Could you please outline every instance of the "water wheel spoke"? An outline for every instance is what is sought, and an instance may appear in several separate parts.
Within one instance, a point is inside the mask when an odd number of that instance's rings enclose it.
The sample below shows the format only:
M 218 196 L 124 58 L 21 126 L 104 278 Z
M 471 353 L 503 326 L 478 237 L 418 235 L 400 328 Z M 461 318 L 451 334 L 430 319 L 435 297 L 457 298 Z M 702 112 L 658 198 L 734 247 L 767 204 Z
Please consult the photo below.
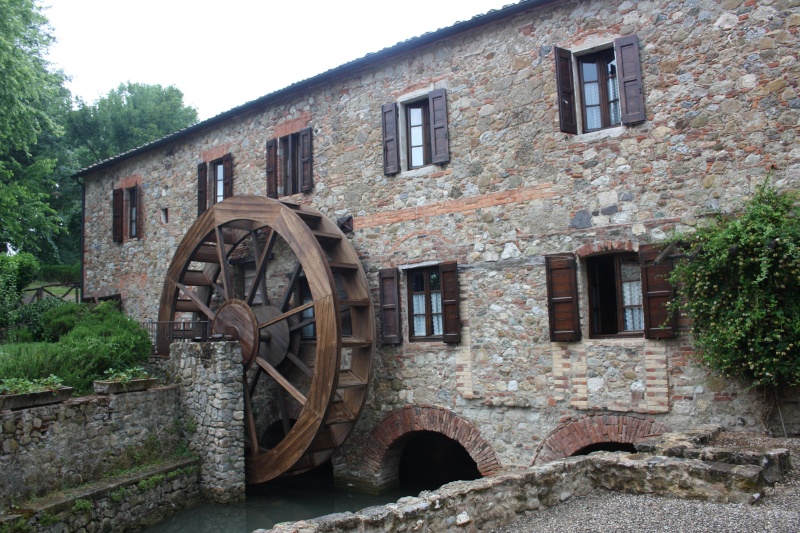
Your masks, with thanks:
M 279 408 L 284 436 L 288 434 L 291 428 L 291 424 L 289 416 L 289 412 L 288 407 L 286 403 L 286 394 L 283 388 L 278 388 L 277 392 Z
M 263 371 L 260 367 L 256 367 L 255 374 L 254 378 L 250 384 L 249 390 L 251 397 L 254 393 L 257 385 L 261 375 L 263 374 Z
M 222 226 L 218 226 L 215 228 L 216 234 L 216 241 L 217 255 L 219 260 L 219 264 L 221 269 L 223 296 L 225 300 L 229 300 L 231 297 L 233 289 L 230 272 L 230 266 L 227 260 L 227 252 L 225 246 L 225 238 Z
M 303 329 L 308 326 L 316 323 L 316 317 L 314 316 L 306 319 L 296 324 L 289 327 L 289 331 L 292 332 Z
M 259 330 L 266 328 L 284 320 L 290 317 L 314 306 L 316 304 L 313 302 L 309 302 L 307 303 L 291 309 L 265 322 L 258 325 Z
M 257 456 L 260 451 L 258 443 L 258 439 L 251 401 L 252 390 L 249 391 L 247 376 L 245 371 L 243 378 L 244 398 L 247 429 L 249 437 L 252 456 Z
M 289 284 L 283 297 L 280 309 L 285 312 L 288 308 L 292 295 L 294 292 L 300 277 L 301 273 L 303 272 L 303 268 L 302 264 L 298 262 L 294 270 Z
M 305 374 L 309 377 L 313 377 L 313 371 L 309 368 L 305 362 L 304 362 L 291 352 L 287 352 L 286 357 L 291 361 Z
M 296 399 L 300 404 L 304 406 L 307 400 L 305 396 L 296 388 L 276 369 L 260 356 L 256 357 L 256 362 L 260 368 L 261 368 L 275 380 L 282 388 Z
M 205 303 L 200 300 L 194 291 L 193 291 L 183 284 L 177 281 L 175 284 L 177 288 L 181 290 L 191 301 L 195 303 L 199 309 L 208 319 L 212 321 L 215 317 L 215 313 L 209 309 Z
M 254 252 L 258 260 L 256 267 L 254 280 L 246 299 L 247 305 L 252 305 L 254 299 L 259 289 L 261 290 L 262 298 L 262 305 L 267 305 L 269 302 L 266 283 L 266 271 L 268 259 L 271 253 L 276 240 L 276 232 L 269 228 L 269 235 L 266 246 L 262 250 L 258 238 L 256 230 L 251 230 L 250 234 Z

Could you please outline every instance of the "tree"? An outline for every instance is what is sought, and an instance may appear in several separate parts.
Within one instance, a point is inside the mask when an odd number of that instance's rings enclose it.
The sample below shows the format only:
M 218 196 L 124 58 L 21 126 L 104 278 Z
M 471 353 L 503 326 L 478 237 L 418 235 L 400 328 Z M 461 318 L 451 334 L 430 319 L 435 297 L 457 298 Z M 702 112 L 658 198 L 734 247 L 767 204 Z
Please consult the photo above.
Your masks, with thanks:
M 47 28 L 47 21 L 32 0 L 0 0 L 0 68 L 4 74 L 0 78 L 0 246 L 9 245 L 17 249 L 38 252 L 43 238 L 62 232 L 61 220 L 47 202 L 52 186 L 51 173 L 56 164 L 55 159 L 37 150 L 37 142 L 44 136 L 58 137 L 63 131 L 51 114 L 64 102 L 63 74 L 49 70 L 44 56 L 52 40 Z
M 91 105 L 78 100 L 78 107 L 70 114 L 67 126 L 69 143 L 79 151 L 79 160 L 83 166 L 112 157 L 165 136 L 194 124 L 197 120 L 197 109 L 184 105 L 182 92 L 174 86 L 149 85 L 128 82 L 111 91 Z
M 796 206 L 797 196 L 790 193 L 780 195 L 767 183 L 763 183 L 738 216 L 722 216 L 687 239 L 692 252 L 687 260 L 677 264 L 671 279 L 682 296 L 673 303 L 673 309 L 683 308 L 692 320 L 692 331 L 703 362 L 724 375 L 743 379 L 755 386 L 795 385 L 800 382 L 800 213 Z

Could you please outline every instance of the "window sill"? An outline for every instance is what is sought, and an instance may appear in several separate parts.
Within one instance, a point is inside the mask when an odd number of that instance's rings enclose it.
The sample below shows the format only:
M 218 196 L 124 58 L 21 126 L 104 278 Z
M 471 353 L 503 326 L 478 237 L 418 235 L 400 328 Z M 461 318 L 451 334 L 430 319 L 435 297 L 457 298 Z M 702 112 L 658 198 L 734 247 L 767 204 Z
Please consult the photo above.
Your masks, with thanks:
M 443 343 L 443 337 L 439 336 L 437 337 L 410 337 L 408 342 L 417 343 L 421 343 L 425 342 L 432 343 Z
M 587 133 L 582 133 L 571 137 L 577 142 L 591 142 L 608 138 L 614 138 L 619 137 L 628 129 L 625 125 L 594 131 Z
M 593 340 L 623 339 L 639 338 L 644 339 L 644 331 L 640 330 L 627 333 L 623 333 L 603 335 L 590 335 L 589 338 Z
M 434 173 L 439 172 L 439 167 L 442 165 L 432 164 L 417 168 L 403 170 L 395 175 L 396 177 L 409 178 L 426 177 Z

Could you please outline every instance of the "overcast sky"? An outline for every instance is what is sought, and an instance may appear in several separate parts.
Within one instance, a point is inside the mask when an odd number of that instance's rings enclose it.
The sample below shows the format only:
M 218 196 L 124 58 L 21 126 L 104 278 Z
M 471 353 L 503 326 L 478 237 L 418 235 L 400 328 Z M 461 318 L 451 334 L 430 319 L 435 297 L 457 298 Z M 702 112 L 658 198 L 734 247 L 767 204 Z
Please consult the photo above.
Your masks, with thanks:
M 73 79 L 67 84 L 73 94 L 90 103 L 127 81 L 149 84 L 174 85 L 184 93 L 186 103 L 197 108 L 201 119 L 205 119 L 291 84 L 399 42 L 518 1 L 514 0 L 404 0 L 398 3 L 379 0 L 226 0 L 213 2 L 205 0 L 41 0 L 57 41 L 50 49 L 49 60 Z

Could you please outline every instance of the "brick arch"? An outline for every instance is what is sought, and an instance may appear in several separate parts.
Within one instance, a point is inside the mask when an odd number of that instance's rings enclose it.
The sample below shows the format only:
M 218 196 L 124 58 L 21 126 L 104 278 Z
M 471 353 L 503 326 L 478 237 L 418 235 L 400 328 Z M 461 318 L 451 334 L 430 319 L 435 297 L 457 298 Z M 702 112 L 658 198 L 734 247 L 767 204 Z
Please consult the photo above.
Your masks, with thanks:
M 598 415 L 584 416 L 578 419 L 570 419 L 561 423 L 538 447 L 532 463 L 541 464 L 570 456 L 579 450 L 589 445 L 610 442 L 632 444 L 639 439 L 649 436 L 660 435 L 669 431 L 666 426 L 650 418 L 627 415 L 607 415 Z
M 482 437 L 477 427 L 469 421 L 444 408 L 431 405 L 415 405 L 398 409 L 386 416 L 371 432 L 364 453 L 364 462 L 363 467 L 369 470 L 368 475 L 377 481 L 379 486 L 388 488 L 397 484 L 399 464 L 405 445 L 415 432 L 422 431 L 435 432 L 450 438 L 462 445 L 476 463 L 481 475 L 486 476 L 497 472 L 500 468 L 500 463 L 490 443 Z
M 639 243 L 629 240 L 619 240 L 617 241 L 599 241 L 585 244 L 576 249 L 575 253 L 580 259 L 597 253 L 620 252 L 639 252 Z

